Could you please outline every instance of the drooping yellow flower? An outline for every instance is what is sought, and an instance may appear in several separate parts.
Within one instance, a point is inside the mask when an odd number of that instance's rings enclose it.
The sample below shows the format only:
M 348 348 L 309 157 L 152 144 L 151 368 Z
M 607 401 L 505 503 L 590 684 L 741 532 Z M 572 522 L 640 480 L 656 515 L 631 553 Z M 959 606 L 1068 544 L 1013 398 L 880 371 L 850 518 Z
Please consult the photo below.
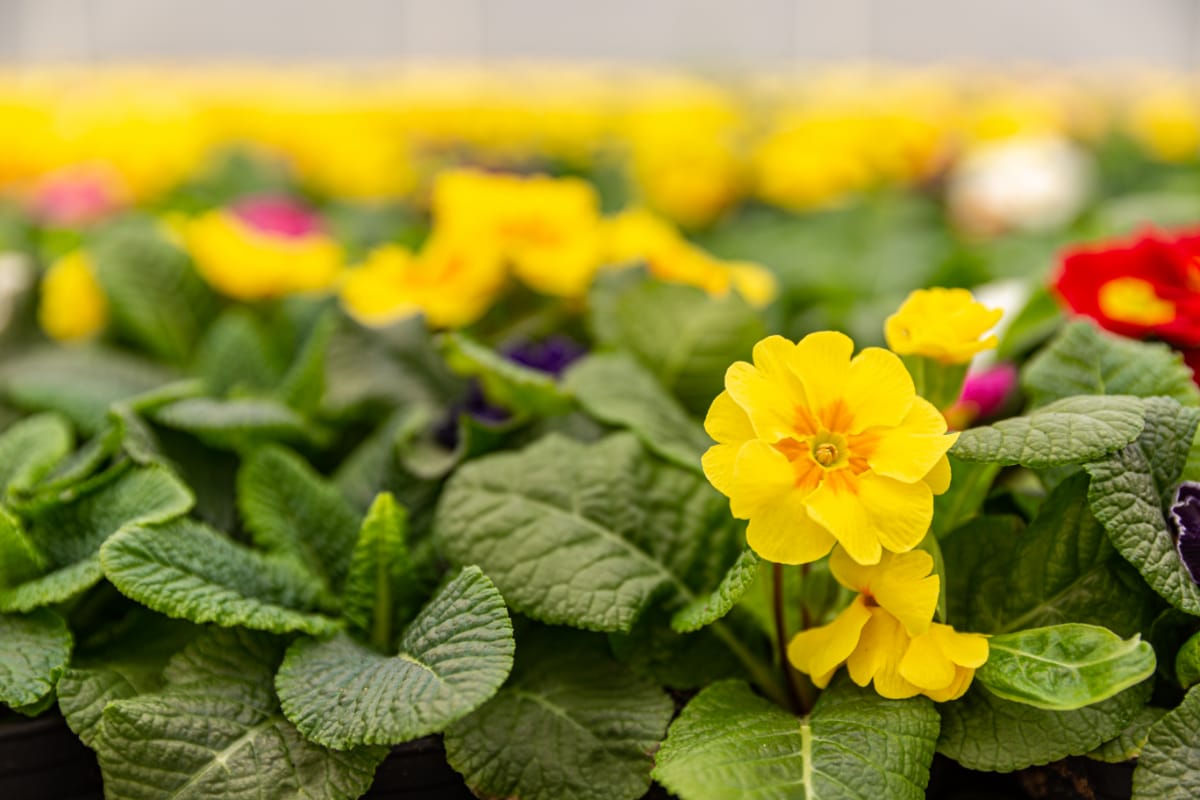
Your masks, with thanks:
M 931 288 L 914 290 L 896 312 L 885 321 L 885 334 L 889 347 L 898 354 L 928 357 L 947 364 L 960 364 L 968 361 L 981 351 L 995 347 L 999 341 L 995 335 L 983 335 L 1002 318 L 1002 310 L 988 308 L 974 299 L 970 292 L 964 289 Z
M 90 259 L 83 251 L 74 251 L 53 263 L 42 280 L 38 316 L 40 325 L 49 336 L 59 341 L 70 342 L 92 338 L 104 329 L 108 321 L 108 304 L 107 299 L 96 277 Z
M 845 664 L 853 681 L 863 687 L 873 682 L 879 695 L 897 700 L 923 694 L 939 702 L 960 697 L 968 688 L 976 669 L 986 661 L 989 646 L 983 635 L 958 633 L 950 626 L 932 622 L 939 591 L 939 578 L 931 574 L 934 559 L 924 551 L 884 555 L 877 566 L 861 566 L 840 547 L 831 555 L 830 568 L 838 582 L 860 594 L 830 624 L 798 633 L 788 645 L 788 659 L 797 669 L 810 675 L 817 687 L 826 687 L 836 670 Z
M 672 224 L 644 209 L 628 209 L 606 220 L 604 228 L 605 261 L 614 266 L 625 266 L 637 263 L 643 263 L 651 275 L 661 280 L 696 286 L 715 296 L 723 296 L 732 288 L 753 306 L 762 307 L 773 301 L 777 293 L 777 284 L 772 273 L 758 264 L 744 261 L 723 261 L 712 256 L 687 241 Z
M 443 239 L 434 239 L 427 242 L 419 254 L 414 256 L 400 246 L 388 245 L 374 250 L 364 264 L 350 272 L 341 290 L 343 304 L 349 313 L 365 325 L 386 325 L 413 314 L 422 313 L 431 326 L 453 328 L 469 325 L 485 313 L 503 286 L 505 272 L 497 252 L 479 244 Z
M 593 187 L 582 179 L 539 176 L 525 177 L 460 170 L 440 174 L 433 188 L 433 211 L 435 230 L 462 241 L 480 241 L 497 247 L 520 280 L 537 291 L 551 295 L 574 298 L 585 294 L 601 261 L 599 199 Z
M 884 551 L 909 551 L 923 539 L 933 516 L 933 496 L 948 489 L 951 474 L 945 454 L 958 435 L 946 433 L 946 421 L 934 406 L 916 395 L 912 379 L 897 355 L 879 348 L 867 348 L 853 358 L 854 342 L 839 332 L 812 333 L 796 344 L 780 336 L 767 337 L 754 347 L 753 363 L 735 362 L 726 373 L 725 390 L 713 401 L 704 426 L 717 443 L 703 456 L 703 468 L 710 482 L 730 499 L 733 516 L 749 520 L 747 535 L 750 546 L 764 559 L 782 563 L 807 563 L 823 557 L 837 541 L 858 563 L 876 564 Z
M 238 209 L 210 211 L 181 225 L 182 238 L 200 273 L 209 284 L 224 294 L 242 300 L 258 300 L 300 293 L 324 291 L 332 286 L 342 270 L 343 258 L 341 248 L 332 238 L 320 231 L 308 213 L 292 209 L 268 207 L 265 203 Z

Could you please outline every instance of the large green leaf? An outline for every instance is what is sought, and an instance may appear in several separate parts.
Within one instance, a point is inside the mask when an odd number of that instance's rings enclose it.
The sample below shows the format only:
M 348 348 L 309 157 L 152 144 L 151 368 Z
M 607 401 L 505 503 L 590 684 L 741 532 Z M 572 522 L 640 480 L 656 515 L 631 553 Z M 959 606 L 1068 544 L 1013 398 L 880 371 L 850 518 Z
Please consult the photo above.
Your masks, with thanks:
M 657 756 L 653 777 L 682 800 L 853 799 L 917 800 L 924 797 L 938 731 L 937 711 L 925 697 L 901 701 L 884 700 L 869 689 L 860 689 L 847 680 L 839 680 L 823 693 L 810 715 L 801 719 L 755 695 L 744 683 L 718 682 L 697 695 L 674 722 Z
M 1146 400 L 1145 430 L 1137 440 L 1109 458 L 1084 466 L 1091 477 L 1089 499 L 1093 513 L 1104 526 L 1112 542 L 1125 558 L 1136 567 L 1148 584 L 1173 606 L 1193 614 L 1200 614 L 1200 591 L 1177 554 L 1171 529 L 1163 513 L 1163 505 L 1169 501 L 1187 457 L 1188 450 L 1200 419 L 1200 410 L 1182 407 L 1169 398 L 1151 398 Z
M 338 628 L 333 620 L 311 612 L 320 605 L 320 588 L 291 562 L 259 554 L 192 520 L 178 520 L 158 527 L 128 527 L 109 539 L 100 552 L 105 576 L 125 595 L 163 614 L 201 624 L 211 622 L 227 627 L 240 626 L 278 633 L 298 631 L 315 634 L 330 633 Z
M 62 618 L 46 609 L 40 609 L 30 614 L 0 614 L 0 703 L 20 710 L 22 706 L 34 706 L 50 694 L 67 666 L 73 643 L 71 634 Z
M 377 648 L 387 651 L 391 647 L 396 626 L 407 622 L 420 604 L 419 585 L 405 538 L 407 527 L 407 514 L 390 493 L 381 493 L 376 498 L 364 520 L 353 551 L 342 597 L 342 612 L 344 617 L 366 634 Z
M 714 588 L 734 558 L 724 554 L 733 526 L 724 502 L 699 475 L 654 461 L 630 434 L 616 434 L 594 444 L 581 444 L 557 435 L 547 436 L 521 452 L 492 455 L 469 463 L 455 473 L 442 497 L 434 531 L 446 554 L 460 563 L 477 563 L 492 577 L 511 607 L 542 621 L 604 631 L 628 631 L 653 596 L 672 589 L 685 603 Z M 684 570 L 706 571 L 712 579 L 690 581 Z
M 520 798 L 524 800 L 635 800 L 650 787 L 651 753 L 662 739 L 674 707 L 669 697 L 655 684 L 631 673 L 608 656 L 602 637 L 575 631 L 527 628 L 520 631 L 519 654 L 512 678 L 491 700 L 447 729 L 445 739 L 448 760 L 478 796 Z
M 1136 635 L 1125 640 L 1103 627 L 1073 623 L 1067 623 L 994 636 L 990 639 L 988 660 L 976 673 L 976 681 L 998 697 L 1044 709 L 1069 711 L 1099 702 L 1143 681 L 1154 673 L 1156 664 L 1153 648 Z
M 265 327 L 249 309 L 238 306 L 224 313 L 208 330 L 199 346 L 194 371 L 202 377 L 210 395 L 224 396 L 233 391 L 265 392 L 275 387 L 281 379 L 283 371 L 279 358 L 273 351 Z
M 339 749 L 362 744 L 395 744 L 440 731 L 489 699 L 504 682 L 512 667 L 514 647 L 512 628 L 503 600 L 492 583 L 477 567 L 467 567 L 438 593 L 405 631 L 397 655 L 384 655 L 364 646 L 344 633 L 325 641 L 302 639 L 290 646 L 275 682 L 285 714 L 309 740 Z
M 1103 332 L 1089 321 L 1078 321 L 1067 325 L 1049 345 L 1029 361 L 1022 375 L 1022 382 L 1034 405 L 1043 405 L 1056 400 L 1075 395 L 1130 395 L 1142 397 L 1168 396 L 1185 405 L 1200 405 L 1200 392 L 1193 381 L 1190 368 L 1185 365 L 1180 354 L 1163 344 L 1141 342 Z
M 571 408 L 570 399 L 552 375 L 510 360 L 461 333 L 447 333 L 440 339 L 441 349 L 448 365 L 459 374 L 479 378 L 484 394 L 489 401 L 519 414 L 541 416 L 565 413 Z
M 1086 755 L 1090 758 L 1108 763 L 1119 763 L 1138 758 L 1147 741 L 1151 728 L 1166 713 L 1165 709 L 1152 706 L 1146 706 L 1138 711 L 1126 727 L 1116 738 L 1104 743 Z
M 45 558 L 28 537 L 20 520 L 4 507 L 0 506 L 0 591 L 35 578 L 43 574 L 47 566 Z M 0 607 L 4 601 L 0 599 Z
M 333 311 L 328 310 L 317 318 L 281 382 L 278 395 L 289 406 L 310 417 L 316 415 L 322 407 L 326 388 L 326 361 L 331 340 L 337 325 L 337 317 Z
M 1191 800 L 1200 794 L 1200 746 L 1197 742 L 1196 733 L 1200 728 L 1200 688 L 1193 688 L 1187 693 L 1179 706 L 1166 714 L 1151 727 L 1145 744 L 1140 753 L 1133 778 L 1133 797 L 1137 800 Z
M 157 410 L 153 416 L 154 421 L 166 427 L 191 433 L 212 446 L 238 450 L 250 449 L 267 441 L 308 442 L 321 437 L 322 433 L 298 413 L 279 401 L 263 398 L 236 398 L 224 400 L 209 398 L 190 398 L 173 403 Z
M 663 388 L 649 371 L 626 354 L 598 354 L 587 357 L 570 368 L 564 378 L 565 385 L 588 414 L 605 423 L 627 428 L 637 435 L 648 448 L 664 458 L 686 468 L 700 470 L 700 457 L 712 443 L 703 430 Z
M 937 706 L 943 718 L 938 750 L 969 769 L 1006 772 L 1051 762 L 1073 755 L 1082 755 L 1119 735 L 1146 701 L 1150 691 L 1150 682 L 1143 682 L 1097 704 L 1070 711 L 1052 711 L 1001 699 L 981 687 L 973 687 L 962 699 Z
M 674 630 L 680 633 L 687 633 L 698 630 L 725 616 L 738 602 L 758 575 L 759 557 L 751 550 L 747 549 L 741 555 L 722 580 L 716 589 L 710 595 L 696 598 L 680 609 L 672 616 L 671 625 Z
M 25 612 L 74 598 L 95 585 L 104 577 L 97 553 L 74 563 L 4 589 L 0 589 L 0 611 Z
M 297 454 L 277 446 L 268 446 L 256 450 L 248 457 L 238 475 L 238 506 L 246 526 L 258 547 L 293 558 L 332 588 L 338 589 L 345 577 L 361 519 L 334 485 L 322 477 Z
M 0 437 L 0 491 L 3 495 L 28 489 L 49 472 L 72 449 L 74 437 L 69 424 L 58 414 L 40 414 L 19 421 L 7 428 Z
M 1137 438 L 1143 427 L 1142 400 L 1131 396 L 1083 397 L 1066 398 L 1042 407 L 1025 416 L 1006 419 L 989 426 L 971 428 L 962 432 L 950 452 L 959 459 L 1042 468 L 1094 461 L 1124 447 Z
M 273 678 L 283 644 L 277 638 L 243 631 L 214 629 L 203 635 L 168 663 L 163 690 L 112 702 L 103 711 L 97 747 L 107 795 L 128 800 L 203 800 L 220 797 L 229 800 L 352 800 L 365 793 L 385 752 L 380 749 L 359 749 L 339 754 L 307 741 L 283 716 L 274 693 Z

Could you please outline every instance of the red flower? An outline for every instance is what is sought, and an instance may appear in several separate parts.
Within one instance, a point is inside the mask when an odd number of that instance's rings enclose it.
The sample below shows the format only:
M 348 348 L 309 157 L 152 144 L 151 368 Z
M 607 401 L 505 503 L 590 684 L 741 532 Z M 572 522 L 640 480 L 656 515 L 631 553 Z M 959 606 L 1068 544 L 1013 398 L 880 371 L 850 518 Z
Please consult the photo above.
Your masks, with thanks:
M 1110 331 L 1133 338 L 1156 337 L 1181 347 L 1200 347 L 1200 230 L 1192 230 L 1171 237 L 1155 232 L 1148 232 L 1132 242 L 1077 248 L 1064 254 L 1053 286 L 1062 301 L 1074 312 L 1091 318 Z

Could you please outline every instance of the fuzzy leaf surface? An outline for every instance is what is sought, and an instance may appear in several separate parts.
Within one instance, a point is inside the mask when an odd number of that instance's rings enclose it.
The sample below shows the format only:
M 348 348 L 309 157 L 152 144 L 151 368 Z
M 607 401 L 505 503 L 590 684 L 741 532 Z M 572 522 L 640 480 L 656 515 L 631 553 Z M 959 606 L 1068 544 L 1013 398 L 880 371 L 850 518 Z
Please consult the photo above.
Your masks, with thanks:
M 1200 750 L 1196 738 L 1196 731 L 1200 729 L 1200 689 L 1194 688 L 1188 691 L 1180 705 L 1163 716 L 1150 728 L 1146 742 L 1139 755 L 1133 778 L 1133 799 L 1138 800 L 1190 800 L 1200 794 Z
M 18 709 L 23 706 L 33 706 L 50 694 L 67 666 L 72 651 L 73 639 L 63 619 L 47 609 L 40 609 L 30 614 L 0 614 L 0 703 Z

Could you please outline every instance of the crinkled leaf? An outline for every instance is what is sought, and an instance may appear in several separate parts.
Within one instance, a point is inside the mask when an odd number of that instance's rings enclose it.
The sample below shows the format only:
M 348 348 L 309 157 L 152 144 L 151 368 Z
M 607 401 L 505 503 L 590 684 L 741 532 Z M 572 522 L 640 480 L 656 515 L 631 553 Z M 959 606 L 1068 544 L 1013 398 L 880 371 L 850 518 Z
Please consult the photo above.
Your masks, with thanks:
M 1150 682 L 1144 682 L 1097 704 L 1070 711 L 1053 711 L 1004 700 L 979 687 L 972 688 L 959 700 L 937 706 L 943 718 L 938 750 L 969 769 L 1008 772 L 1034 765 L 1046 764 L 1073 755 L 1082 755 L 1120 734 L 1147 700 L 1150 690 Z
M 0 703 L 20 710 L 24 706 L 34 706 L 50 694 L 67 666 L 73 645 L 71 634 L 62 618 L 46 609 L 40 609 L 30 614 L 0 614 Z
M 1142 400 L 1131 396 L 1102 397 L 1084 396 L 1062 399 L 1036 410 L 1026 416 L 1004 419 L 992 425 L 968 429 L 962 432 L 950 453 L 962 460 L 983 461 L 1007 465 L 1016 464 L 1033 468 L 1042 468 L 1094 461 L 1122 448 L 1137 438 L 1143 427 Z
M 224 397 L 233 390 L 262 392 L 277 387 L 283 372 L 278 357 L 272 350 L 268 335 L 255 315 L 243 307 L 235 307 L 226 312 L 209 328 L 199 346 L 194 371 L 202 377 L 210 394 Z
M 1130 395 L 1142 397 L 1169 396 L 1184 405 L 1200 406 L 1200 391 L 1192 380 L 1191 369 L 1184 363 L 1181 355 L 1164 344 L 1141 342 L 1103 332 L 1089 321 L 1077 321 L 1066 326 L 1049 345 L 1029 361 L 1022 374 L 1022 383 L 1034 405 L 1043 405 L 1056 400 L 1075 395 Z
M 504 602 L 494 585 L 477 567 L 467 567 L 438 593 L 406 629 L 397 655 L 382 655 L 343 633 L 325 642 L 302 638 L 289 648 L 275 683 L 285 714 L 309 740 L 339 749 L 361 744 L 395 744 L 439 731 L 487 701 L 505 681 L 512 667 L 514 647 L 512 628 Z
M 669 461 L 689 469 L 700 470 L 700 457 L 712 443 L 703 430 L 645 368 L 625 354 L 595 354 L 573 365 L 566 373 L 564 383 L 587 413 L 607 424 L 628 428 L 651 450 Z
M 0 437 L 0 494 L 4 495 L 28 489 L 47 474 L 55 465 L 71 451 L 74 440 L 71 426 L 58 414 L 40 414 L 19 421 L 7 428 Z
M 1150 706 L 1145 706 L 1139 710 L 1123 731 L 1115 738 L 1101 745 L 1086 755 L 1090 758 L 1109 763 L 1119 763 L 1138 758 L 1148 739 L 1152 726 L 1166 713 L 1166 709 Z
M 46 569 L 46 560 L 34 545 L 25 532 L 20 520 L 5 508 L 0 505 L 0 591 L 40 576 Z M 5 603 L 0 598 L 0 608 Z
M 166 684 L 160 692 L 114 701 L 104 708 L 97 745 L 106 791 L 110 796 L 139 800 L 224 798 L 230 800 L 352 800 L 366 792 L 386 751 L 373 748 L 336 753 L 306 740 L 282 715 L 274 693 L 273 678 L 283 644 L 277 638 L 243 631 L 213 629 L 199 638 L 169 662 L 165 674 Z
M 248 457 L 238 475 L 238 507 L 256 545 L 268 551 L 293 558 L 333 589 L 339 588 L 345 577 L 361 520 L 334 484 L 321 477 L 301 456 L 281 447 L 268 446 L 256 450 Z
M 937 711 L 925 697 L 899 701 L 883 699 L 869 689 L 861 689 L 841 679 L 822 693 L 810 716 L 801 719 L 763 699 L 741 682 L 720 682 L 699 693 L 675 720 L 657 756 L 653 777 L 682 800 L 744 800 L 774 798 L 847 798 L 903 800 L 923 799 L 938 732 Z
M 98 584 L 103 577 L 98 555 L 94 554 L 81 560 L 5 589 L 0 589 L 0 611 L 24 612 L 71 599 Z
M 671 623 L 673 629 L 680 633 L 687 633 L 698 630 L 725 616 L 738 602 L 757 576 L 760 559 L 752 550 L 747 549 L 740 556 L 724 577 L 714 592 L 707 596 L 695 598 L 672 616 Z
M 419 585 L 405 538 L 407 527 L 407 512 L 390 493 L 381 493 L 376 497 L 363 522 L 353 551 L 342 597 L 342 613 L 345 618 L 369 636 L 377 647 L 390 650 L 395 627 L 408 621 L 420 604 Z
M 988 661 L 976 672 L 975 680 L 998 697 L 1048 710 L 1073 710 L 1099 702 L 1143 681 L 1154 673 L 1156 664 L 1153 648 L 1136 635 L 1124 640 L 1104 627 L 1072 623 L 1067 623 L 990 637 Z
M 1146 400 L 1145 430 L 1137 440 L 1109 458 L 1084 466 L 1091 477 L 1089 500 L 1093 512 L 1107 530 L 1110 540 L 1125 558 L 1136 567 L 1148 584 L 1173 606 L 1193 614 L 1200 614 L 1200 592 L 1177 553 L 1172 532 L 1163 512 L 1163 504 L 1168 502 L 1185 463 L 1189 446 L 1200 420 L 1200 410 L 1182 407 L 1169 398 L 1151 398 Z
M 317 319 L 290 367 L 283 377 L 278 394 L 287 405 L 309 416 L 315 415 L 321 408 L 325 392 L 326 363 L 330 342 L 337 325 L 337 319 L 333 312 L 326 312 Z
M 565 413 L 571 408 L 570 399 L 552 375 L 512 361 L 461 333 L 447 333 L 440 339 L 441 350 L 449 367 L 461 375 L 478 378 L 487 399 L 493 403 L 516 413 L 543 416 Z
M 320 589 L 292 563 L 267 557 L 191 520 L 178 520 L 158 527 L 128 527 L 109 539 L 100 551 L 105 576 L 125 595 L 163 614 L 201 624 L 211 622 L 227 627 L 240 626 L 277 633 L 298 631 L 313 634 L 330 633 L 338 628 L 333 620 L 311 612 L 320 604 Z
M 447 729 L 445 739 L 448 760 L 480 797 L 517 797 L 528 800 L 633 800 L 642 796 L 650 786 L 651 753 L 662 739 L 674 708 L 670 699 L 656 684 L 631 673 L 606 654 L 603 638 L 575 631 L 530 628 L 521 630 L 517 664 L 511 679 L 491 700 Z
M 1138 800 L 1191 800 L 1200 794 L 1200 746 L 1197 742 L 1196 731 L 1200 729 L 1200 688 L 1191 688 L 1178 707 L 1167 713 L 1150 728 L 1148 738 L 1140 753 L 1133 777 L 1133 799 Z
M 248 448 L 266 441 L 306 442 L 321 438 L 322 433 L 295 411 L 278 401 L 262 398 L 236 398 L 224 400 L 209 398 L 190 398 L 173 403 L 157 410 L 153 416 L 154 421 L 166 427 L 189 432 L 212 446 L 234 449 Z

